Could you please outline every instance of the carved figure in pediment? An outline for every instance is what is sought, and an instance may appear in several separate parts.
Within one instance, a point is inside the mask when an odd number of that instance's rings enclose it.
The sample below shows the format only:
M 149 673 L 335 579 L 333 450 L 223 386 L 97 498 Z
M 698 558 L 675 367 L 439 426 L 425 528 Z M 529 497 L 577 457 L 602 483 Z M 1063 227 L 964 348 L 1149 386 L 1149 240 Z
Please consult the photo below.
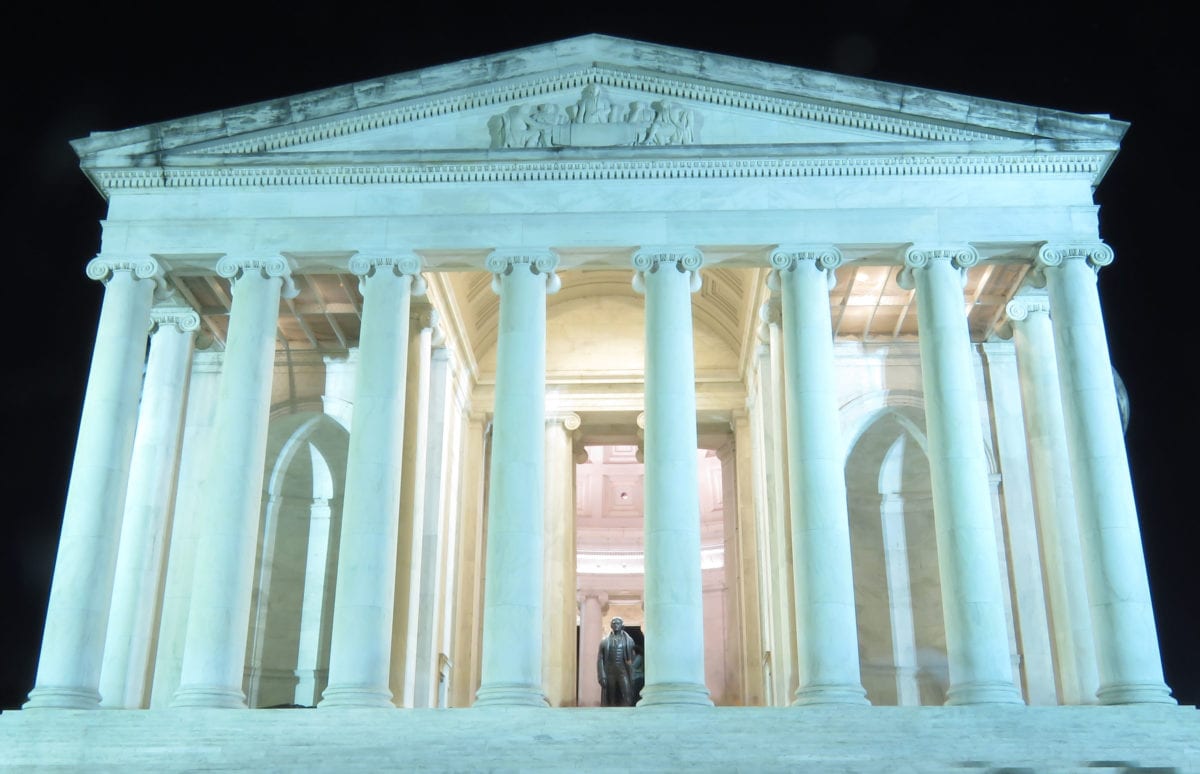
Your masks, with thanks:
M 634 101 L 630 103 L 625 120 L 628 123 L 647 123 L 653 121 L 655 115 L 654 111 L 647 102 L 641 101 Z
M 600 147 L 691 144 L 696 141 L 696 119 L 693 111 L 678 104 L 663 100 L 650 103 L 635 100 L 628 103 L 614 104 L 598 84 L 588 84 L 576 104 L 567 106 L 551 103 L 512 105 L 501 114 L 491 117 L 487 123 L 493 148 Z
M 608 123 L 612 118 L 613 107 L 600 85 L 594 84 L 588 84 L 583 91 L 582 97 L 574 108 L 572 119 L 574 123 Z
M 655 114 L 651 124 L 645 135 L 644 145 L 669 145 L 688 144 L 693 142 L 693 112 L 671 101 L 655 101 L 652 105 Z
M 509 148 L 521 148 L 540 147 L 546 143 L 541 127 L 533 119 L 533 107 L 528 104 L 510 106 L 503 114 L 495 116 L 487 122 L 495 146 Z

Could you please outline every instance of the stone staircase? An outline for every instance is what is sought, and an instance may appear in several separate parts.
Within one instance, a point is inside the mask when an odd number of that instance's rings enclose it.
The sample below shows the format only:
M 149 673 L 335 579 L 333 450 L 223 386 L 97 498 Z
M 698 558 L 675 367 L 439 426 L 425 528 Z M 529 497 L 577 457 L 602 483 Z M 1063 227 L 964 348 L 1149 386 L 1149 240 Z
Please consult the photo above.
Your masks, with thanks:
M 87 711 L 41 710 L 4 712 L 0 717 L 0 771 L 195 772 L 537 771 L 887 772 L 1057 772 L 1174 772 L 1200 774 L 1200 712 L 1191 707 L 993 707 L 884 707 L 573 709 L 338 710 L 334 709 Z

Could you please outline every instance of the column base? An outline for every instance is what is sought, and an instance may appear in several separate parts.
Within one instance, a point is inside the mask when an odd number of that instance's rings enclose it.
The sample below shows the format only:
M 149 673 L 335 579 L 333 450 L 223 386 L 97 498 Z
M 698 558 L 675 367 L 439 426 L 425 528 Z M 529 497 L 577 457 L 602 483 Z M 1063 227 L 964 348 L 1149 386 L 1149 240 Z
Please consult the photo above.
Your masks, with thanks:
M 830 705 L 828 704 L 869 706 L 870 702 L 866 699 L 866 691 L 861 686 L 851 685 L 814 685 L 798 687 L 792 706 Z
M 1104 685 L 1097 691 L 1096 697 L 1101 705 L 1150 704 L 1167 704 L 1174 705 L 1178 703 L 1170 694 L 1170 689 L 1163 683 L 1148 683 L 1144 684 L 1129 683 Z
M 1019 690 L 1012 683 L 1003 681 L 977 682 L 951 686 L 947 693 L 946 706 L 989 704 L 1003 704 L 1024 705 L 1024 701 Z
M 703 684 L 677 683 L 646 684 L 641 692 L 642 696 L 636 707 L 647 707 L 669 705 L 676 706 L 685 705 L 709 707 L 713 706 L 708 689 Z
M 381 689 L 367 686 L 329 686 L 325 690 L 317 707 L 321 709 L 345 707 L 350 708 L 374 708 L 395 709 L 391 691 L 385 688 Z
M 549 703 L 542 691 L 539 687 L 522 684 L 511 683 L 503 684 L 481 686 L 477 693 L 473 707 L 501 706 L 516 706 L 549 707 Z
M 187 685 L 179 688 L 174 695 L 171 708 L 216 708 L 243 709 L 247 708 L 243 692 L 239 689 L 232 689 L 222 686 Z
M 100 707 L 101 695 L 95 689 L 68 687 L 48 686 L 44 687 L 35 687 L 28 696 L 28 700 L 21 709 L 39 709 L 43 708 L 64 709 L 96 709 Z

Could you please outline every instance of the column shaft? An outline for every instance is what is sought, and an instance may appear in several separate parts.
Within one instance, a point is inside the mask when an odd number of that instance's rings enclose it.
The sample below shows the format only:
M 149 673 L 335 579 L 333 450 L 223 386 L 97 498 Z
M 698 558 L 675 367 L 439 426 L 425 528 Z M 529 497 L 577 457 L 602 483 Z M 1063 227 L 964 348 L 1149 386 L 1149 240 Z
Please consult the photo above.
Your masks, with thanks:
M 417 625 L 414 707 L 437 707 L 439 670 L 438 605 L 443 595 L 443 580 L 447 559 L 441 547 L 448 540 L 443 523 L 445 480 L 451 473 L 444 464 L 448 430 L 447 409 L 451 396 L 449 350 L 441 346 L 431 352 L 428 383 L 429 387 L 423 519 L 421 542 L 419 613 Z
M 354 404 L 349 445 L 330 650 L 329 682 L 319 706 L 323 707 L 393 707 L 389 686 L 398 535 L 407 359 L 406 355 L 411 292 L 420 265 L 415 256 L 382 259 L 352 258 L 350 269 L 360 277 L 364 299 Z
M 558 281 L 553 272 L 558 257 L 552 253 L 495 253 L 488 257 L 488 267 L 494 274 L 493 286 L 500 296 L 493 437 L 490 474 L 484 595 L 482 671 L 475 706 L 504 705 L 547 706 L 542 687 L 542 588 L 544 469 L 544 393 L 546 345 L 546 296 L 549 284 Z
M 544 645 L 543 682 L 550 705 L 558 707 L 576 705 L 576 680 L 578 671 L 576 659 L 575 490 L 575 437 L 581 422 L 577 414 L 547 418 L 545 433 L 546 457 L 545 534 L 544 561 L 545 616 L 541 634 Z
M 788 463 L 800 681 L 794 704 L 866 703 L 860 675 L 846 489 L 838 421 L 828 280 L 842 257 L 834 249 L 779 249 L 771 256 L 783 291 L 783 327 L 786 376 Z
M 703 259 L 697 250 L 643 250 L 634 255 L 635 287 L 644 288 L 646 319 L 645 390 L 645 581 L 646 640 L 645 685 L 639 705 L 712 705 L 705 683 L 702 580 L 700 565 L 700 515 L 697 470 L 696 406 L 691 291 L 699 288 L 699 267 Z
M 1053 332 L 1047 300 L 1014 299 L 1008 306 L 1016 354 L 1033 492 L 1036 504 L 1048 598 L 1052 619 L 1061 699 L 1064 704 L 1094 703 L 1099 681 L 1074 496 L 1058 372 L 1054 354 Z
M 1081 248 L 1044 247 L 1039 256 L 1047 279 L 1071 469 L 1098 662 L 1100 688 L 1096 694 L 1102 704 L 1149 703 L 1174 703 L 1164 682 L 1136 510 L 1093 266 L 1103 266 L 1112 261 L 1112 252 L 1104 245 Z
M 971 347 L 965 314 L 961 271 L 979 260 L 973 250 L 910 250 L 906 258 L 906 283 L 914 278 L 917 294 L 919 335 L 937 541 L 950 678 L 947 704 L 1020 703 L 1022 698 L 1013 681 L 991 506 L 991 496 L 982 444 L 976 383 L 971 364 Z
M 580 602 L 580 630 L 578 654 L 579 672 L 578 676 L 579 686 L 578 707 L 598 707 L 601 703 L 602 693 L 598 678 L 596 663 L 596 651 L 604 636 L 602 622 L 603 610 L 607 603 L 607 595 L 590 592 L 582 592 Z
M 401 521 L 398 548 L 396 587 L 397 611 L 393 625 L 392 688 L 401 707 L 423 706 L 416 703 L 418 633 L 422 576 L 423 542 L 425 523 L 427 452 L 429 418 L 430 372 L 434 318 L 436 314 L 430 307 L 410 315 L 412 327 L 409 337 L 408 356 L 407 392 L 403 441 L 408 452 L 403 459 L 400 509 Z
M 138 708 L 145 706 L 149 652 L 156 623 L 156 604 L 164 562 L 164 544 L 179 457 L 181 431 L 189 379 L 194 333 L 200 324 L 199 316 L 191 308 L 167 307 L 153 309 L 151 315 L 158 328 L 151 338 L 135 438 L 100 681 L 101 707 Z
M 172 706 L 221 707 L 246 707 L 242 688 L 258 528 L 260 517 L 278 306 L 285 275 L 290 284 L 287 265 L 282 259 L 241 261 L 224 258 L 217 265 L 218 273 L 231 278 L 233 299 L 215 418 L 205 502 L 200 511 L 201 524 L 180 682 Z
M 121 261 L 98 258 L 87 265 L 88 276 L 106 283 L 65 507 L 35 686 L 25 707 L 96 708 L 101 700 L 98 688 L 137 414 L 140 383 L 157 263 L 151 259 Z

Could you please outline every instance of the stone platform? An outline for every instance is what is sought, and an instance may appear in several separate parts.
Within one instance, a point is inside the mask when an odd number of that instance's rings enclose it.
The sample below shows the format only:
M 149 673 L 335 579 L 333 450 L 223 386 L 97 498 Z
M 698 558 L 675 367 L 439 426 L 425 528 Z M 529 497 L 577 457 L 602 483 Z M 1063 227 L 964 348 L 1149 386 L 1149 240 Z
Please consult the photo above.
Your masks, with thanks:
M 555 771 L 888 772 L 1089 772 L 1165 771 L 1200 773 L 1200 713 L 1193 707 L 1142 706 L 1138 707 L 941 707 L 638 709 L 269 710 L 11 711 L 0 714 L 0 771 L 176 772 L 187 771 Z

